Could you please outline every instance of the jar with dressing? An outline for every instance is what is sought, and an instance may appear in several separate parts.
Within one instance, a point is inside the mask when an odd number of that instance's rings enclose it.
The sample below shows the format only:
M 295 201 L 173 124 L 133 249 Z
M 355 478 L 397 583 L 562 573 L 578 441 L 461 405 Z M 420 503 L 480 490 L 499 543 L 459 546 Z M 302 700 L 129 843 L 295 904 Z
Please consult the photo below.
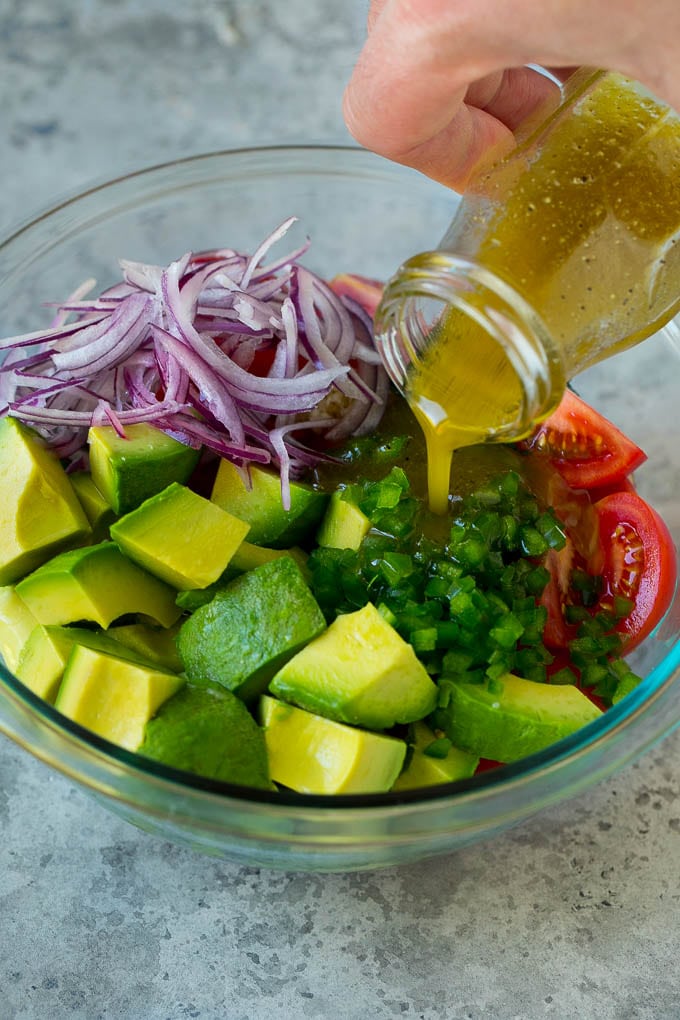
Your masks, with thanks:
M 410 403 L 426 434 L 431 509 L 446 511 L 452 451 L 470 444 L 521 439 L 558 405 L 568 380 L 585 368 L 635 344 L 656 331 L 680 310 L 680 115 L 657 100 L 638 83 L 614 73 L 582 68 L 569 79 L 560 106 L 496 163 L 480 172 L 466 193 L 438 250 L 417 255 L 405 262 L 388 283 L 376 315 L 376 341 L 389 375 Z

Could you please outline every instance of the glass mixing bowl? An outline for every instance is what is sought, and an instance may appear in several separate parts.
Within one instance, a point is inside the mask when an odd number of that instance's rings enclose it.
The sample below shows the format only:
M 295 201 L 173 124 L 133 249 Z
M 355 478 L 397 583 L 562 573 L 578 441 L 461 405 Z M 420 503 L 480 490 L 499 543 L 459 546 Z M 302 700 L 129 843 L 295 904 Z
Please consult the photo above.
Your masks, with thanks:
M 47 763 L 88 788 L 105 806 L 143 829 L 206 853 L 247 864 L 302 870 L 345 870 L 385 866 L 448 851 L 498 832 L 547 806 L 572 796 L 628 763 L 673 729 L 680 716 L 680 600 L 678 596 L 666 618 L 635 655 L 634 666 L 646 678 L 634 692 L 592 724 L 535 756 L 465 781 L 421 791 L 330 798 L 250 791 L 178 772 L 119 749 L 64 718 L 0 666 L 0 730 Z M 34 218 L 0 243 L 0 336 L 39 328 L 48 318 L 40 303 L 63 298 L 82 280 L 94 275 L 102 288 L 117 279 L 117 257 L 165 263 L 191 249 L 231 246 L 248 250 L 291 213 L 300 218 L 287 242 L 292 247 L 307 233 L 313 242 L 305 261 L 323 275 L 352 271 L 378 278 L 389 276 L 403 259 L 436 243 L 452 216 L 456 196 L 415 173 L 353 148 L 289 147 L 215 153 L 152 168 L 91 189 Z M 680 446 L 668 430 L 680 404 L 680 330 L 674 323 L 639 347 L 587 372 L 578 381 L 578 390 L 646 450 L 650 458 L 636 476 L 640 491 L 664 516 L 676 540 L 680 540 L 680 503 L 674 498 L 680 466 Z

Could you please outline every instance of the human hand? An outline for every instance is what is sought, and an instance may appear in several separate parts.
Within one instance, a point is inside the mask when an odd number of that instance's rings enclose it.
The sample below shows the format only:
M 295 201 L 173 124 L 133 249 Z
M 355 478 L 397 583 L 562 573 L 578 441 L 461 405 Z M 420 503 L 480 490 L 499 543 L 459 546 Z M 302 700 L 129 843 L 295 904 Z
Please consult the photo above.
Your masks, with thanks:
M 644 83 L 661 99 L 680 109 L 680 0 L 377 0 L 371 0 L 367 38 L 344 97 L 344 114 L 349 131 L 366 147 L 397 162 L 412 166 L 445 184 L 461 191 L 481 159 L 514 145 L 513 132 L 533 112 L 558 96 L 558 85 L 525 65 L 533 62 L 552 69 L 562 79 L 572 67 L 583 65 L 617 70 Z

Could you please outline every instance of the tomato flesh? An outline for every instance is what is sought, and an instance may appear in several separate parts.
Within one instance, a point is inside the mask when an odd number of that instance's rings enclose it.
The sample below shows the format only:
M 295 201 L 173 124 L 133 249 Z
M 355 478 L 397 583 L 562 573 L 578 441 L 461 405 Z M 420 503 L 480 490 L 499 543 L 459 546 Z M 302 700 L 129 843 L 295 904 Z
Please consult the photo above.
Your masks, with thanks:
M 330 280 L 330 287 L 339 296 L 346 296 L 354 300 L 373 318 L 374 314 L 382 296 L 384 286 L 382 282 L 355 274 L 345 273 L 336 276 Z
M 557 409 L 524 444 L 525 448 L 547 457 L 570 486 L 587 489 L 610 485 L 626 477 L 646 460 L 646 455 L 636 444 L 615 426 L 572 392 L 567 390 Z
M 538 602 L 546 609 L 547 617 L 543 634 L 544 642 L 549 649 L 565 649 L 576 633 L 576 628 L 567 624 L 564 615 L 564 607 L 568 599 L 570 577 L 574 558 L 573 544 L 567 538 L 567 543 L 561 551 L 550 549 L 546 555 L 544 563 L 550 574 L 550 578 Z
M 621 479 L 589 490 L 590 498 L 594 504 L 606 496 L 619 492 L 630 492 L 634 493 L 637 491 L 634 483 L 631 478 L 625 477 Z
M 605 588 L 601 602 L 603 609 L 617 596 L 631 600 L 634 609 L 618 625 L 617 629 L 626 637 L 626 651 L 631 650 L 651 632 L 664 615 L 673 597 L 677 579 L 677 557 L 672 537 L 667 527 L 655 510 L 634 492 L 618 492 L 604 497 L 595 506 L 598 517 L 598 527 L 605 558 L 603 576 Z

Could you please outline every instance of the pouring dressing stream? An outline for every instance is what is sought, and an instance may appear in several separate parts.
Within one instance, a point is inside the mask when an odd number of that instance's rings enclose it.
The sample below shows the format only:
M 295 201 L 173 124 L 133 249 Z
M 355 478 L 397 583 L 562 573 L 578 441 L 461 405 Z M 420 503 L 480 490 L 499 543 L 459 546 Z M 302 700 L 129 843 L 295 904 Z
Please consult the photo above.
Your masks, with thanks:
M 376 314 L 376 340 L 387 372 L 410 404 L 424 432 L 428 451 L 428 484 L 432 511 L 447 512 L 452 451 L 475 443 L 513 441 L 527 436 L 558 405 L 568 381 L 582 370 L 642 341 L 671 319 L 680 309 L 680 116 L 637 83 L 615 73 L 582 68 L 569 79 L 560 105 L 504 158 L 477 174 L 438 249 L 407 260 L 387 284 Z

